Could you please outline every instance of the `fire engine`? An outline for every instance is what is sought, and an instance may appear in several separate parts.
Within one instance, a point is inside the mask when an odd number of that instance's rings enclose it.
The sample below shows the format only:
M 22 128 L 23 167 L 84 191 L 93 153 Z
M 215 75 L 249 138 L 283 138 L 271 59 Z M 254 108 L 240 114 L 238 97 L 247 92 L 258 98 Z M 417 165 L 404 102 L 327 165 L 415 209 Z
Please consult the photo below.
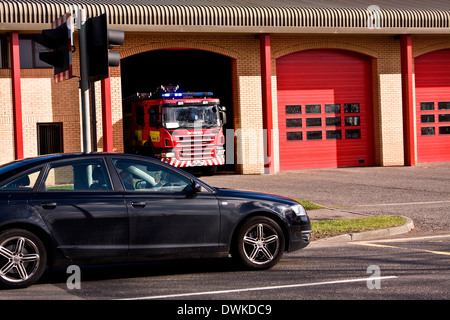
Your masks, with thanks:
M 186 168 L 193 167 L 202 167 L 204 173 L 215 174 L 218 165 L 225 165 L 225 158 L 223 126 L 226 122 L 225 107 L 220 106 L 219 98 L 213 98 L 213 92 L 179 92 L 179 86 L 160 86 L 154 93 L 138 93 L 126 102 L 131 108 L 131 121 L 129 121 L 129 132 L 128 137 L 131 141 L 132 152 L 157 158 L 176 167 Z

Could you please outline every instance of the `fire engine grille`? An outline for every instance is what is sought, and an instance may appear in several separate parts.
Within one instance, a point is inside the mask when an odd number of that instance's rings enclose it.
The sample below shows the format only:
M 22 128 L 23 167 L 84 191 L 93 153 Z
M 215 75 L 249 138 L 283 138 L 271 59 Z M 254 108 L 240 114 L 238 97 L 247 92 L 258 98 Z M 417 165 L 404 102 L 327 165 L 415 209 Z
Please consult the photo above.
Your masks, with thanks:
M 214 140 L 214 135 L 203 135 L 199 136 L 177 136 L 179 154 L 180 160 L 189 160 L 212 159 L 214 156 L 215 151 Z

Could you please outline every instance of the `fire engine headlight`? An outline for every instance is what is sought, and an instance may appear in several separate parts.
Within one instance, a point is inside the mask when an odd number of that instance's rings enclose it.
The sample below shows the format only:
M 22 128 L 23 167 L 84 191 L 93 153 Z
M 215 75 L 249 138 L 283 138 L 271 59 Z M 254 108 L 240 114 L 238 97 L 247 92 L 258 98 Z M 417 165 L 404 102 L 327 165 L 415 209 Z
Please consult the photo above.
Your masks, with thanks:
M 224 154 L 224 148 L 221 146 L 217 146 L 216 149 L 216 156 L 223 156 Z
M 169 152 L 165 153 L 161 153 L 161 157 L 164 158 L 173 158 L 175 157 L 175 153 L 173 152 Z

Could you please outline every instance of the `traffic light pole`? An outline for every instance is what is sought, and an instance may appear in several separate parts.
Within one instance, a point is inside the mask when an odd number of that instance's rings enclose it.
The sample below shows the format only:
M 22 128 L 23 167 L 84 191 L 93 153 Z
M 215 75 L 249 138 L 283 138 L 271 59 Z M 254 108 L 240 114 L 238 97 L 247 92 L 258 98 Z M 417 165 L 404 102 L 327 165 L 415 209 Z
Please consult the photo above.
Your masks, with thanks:
M 89 71 L 88 66 L 87 43 L 86 20 L 86 11 L 83 9 L 79 9 L 78 16 L 79 20 L 79 24 L 76 25 L 79 26 L 79 42 L 80 64 L 80 80 L 81 98 L 82 124 L 83 146 L 83 152 L 88 153 L 92 151 L 91 141 L 90 122 L 91 124 L 90 117 L 89 92 Z

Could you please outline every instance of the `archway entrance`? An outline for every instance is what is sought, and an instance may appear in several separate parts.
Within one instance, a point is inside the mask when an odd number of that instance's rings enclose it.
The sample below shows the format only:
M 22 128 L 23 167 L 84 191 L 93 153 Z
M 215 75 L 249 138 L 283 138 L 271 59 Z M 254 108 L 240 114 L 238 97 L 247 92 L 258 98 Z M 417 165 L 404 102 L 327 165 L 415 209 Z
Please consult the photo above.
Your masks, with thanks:
M 224 127 L 224 132 L 228 129 L 234 129 L 233 120 L 234 116 L 233 112 L 232 71 L 232 59 L 223 55 L 201 50 L 181 49 L 168 49 L 145 52 L 122 59 L 121 64 L 122 96 L 124 99 L 137 93 L 147 93 L 152 92 L 161 85 L 179 85 L 181 91 L 200 92 L 213 92 L 215 97 L 220 99 L 221 105 L 226 107 L 227 111 L 227 123 Z M 123 116 L 124 114 L 124 131 L 126 133 L 127 119 L 130 115 L 130 110 L 124 105 Z M 219 170 L 235 171 L 234 164 L 219 166 Z M 124 133 L 124 148 L 126 152 L 129 141 Z M 226 150 L 226 152 L 234 152 L 234 150 Z

